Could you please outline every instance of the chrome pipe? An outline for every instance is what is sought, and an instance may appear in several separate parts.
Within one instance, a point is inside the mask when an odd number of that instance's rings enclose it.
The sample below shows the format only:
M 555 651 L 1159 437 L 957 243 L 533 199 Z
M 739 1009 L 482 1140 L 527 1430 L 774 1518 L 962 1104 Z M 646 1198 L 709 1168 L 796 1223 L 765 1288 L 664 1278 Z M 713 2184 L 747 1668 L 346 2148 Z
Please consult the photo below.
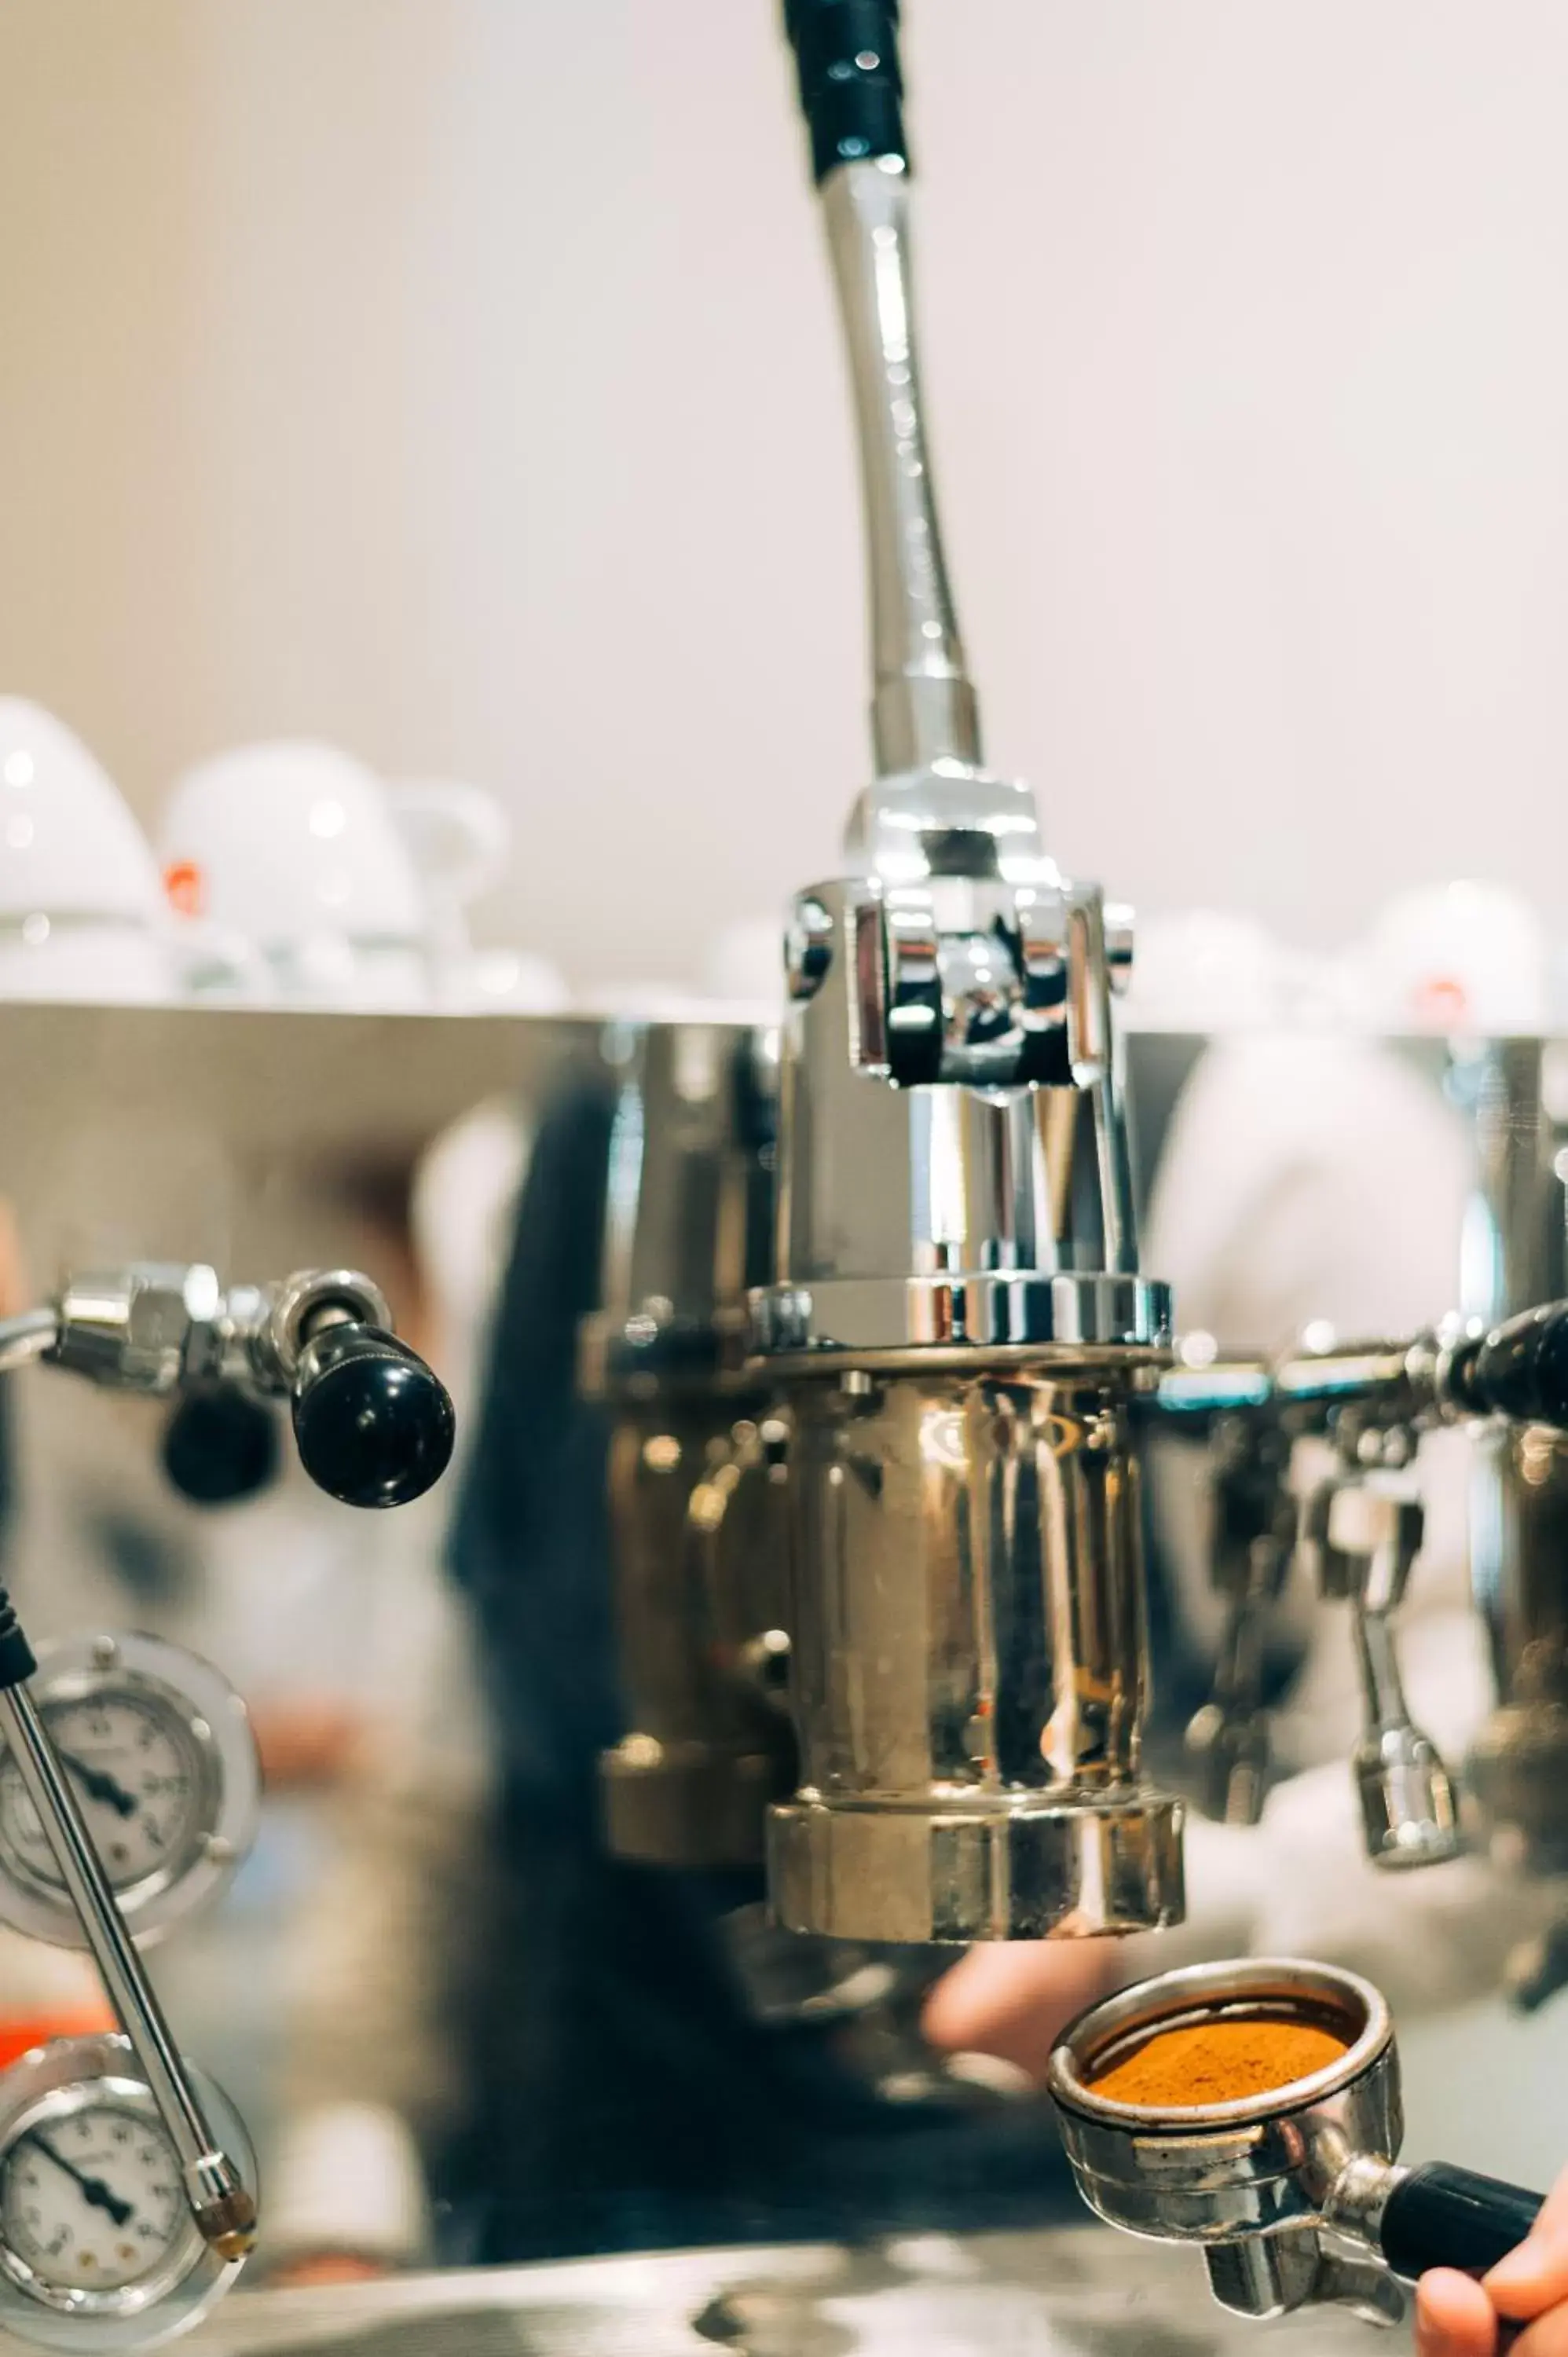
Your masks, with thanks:
M 16 1372 L 48 1355 L 59 1340 L 59 1318 L 53 1307 L 42 1307 L 0 1320 L 0 1373 Z
M 975 692 L 969 679 L 942 549 L 926 438 L 910 281 L 908 167 L 900 156 L 841 165 L 822 182 L 822 205 L 855 401 L 867 554 L 874 673 L 873 734 L 878 770 L 884 777 L 922 770 L 940 760 L 982 766 L 981 729 Z

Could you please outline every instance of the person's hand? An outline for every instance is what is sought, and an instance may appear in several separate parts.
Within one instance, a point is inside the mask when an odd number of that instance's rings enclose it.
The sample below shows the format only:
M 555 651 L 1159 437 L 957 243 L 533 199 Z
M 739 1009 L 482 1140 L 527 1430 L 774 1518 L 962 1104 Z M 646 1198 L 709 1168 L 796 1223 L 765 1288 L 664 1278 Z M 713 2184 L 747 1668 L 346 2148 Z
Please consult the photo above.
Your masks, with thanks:
M 921 2024 L 926 2040 L 940 2051 L 982 2053 L 1010 2062 L 1039 2084 L 1061 2029 L 1133 1974 L 1124 1942 L 1110 1939 L 1001 1943 L 974 1947 L 936 1984 L 926 2001 Z
M 1557 2180 L 1529 2237 L 1479 2283 L 1448 2269 L 1436 2269 L 1421 2277 L 1416 2306 L 1416 2346 L 1419 2357 L 1494 2357 L 1498 2346 L 1498 2319 L 1504 2319 L 1524 2327 L 1511 2344 L 1511 2357 L 1568 2357 L 1568 2169 Z

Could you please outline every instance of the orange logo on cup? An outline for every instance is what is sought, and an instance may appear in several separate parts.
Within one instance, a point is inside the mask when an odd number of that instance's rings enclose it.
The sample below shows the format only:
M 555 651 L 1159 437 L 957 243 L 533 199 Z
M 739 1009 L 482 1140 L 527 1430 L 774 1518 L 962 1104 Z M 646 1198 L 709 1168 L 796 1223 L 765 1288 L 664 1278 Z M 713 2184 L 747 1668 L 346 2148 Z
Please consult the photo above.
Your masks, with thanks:
M 1464 985 L 1455 977 L 1440 975 L 1428 977 L 1412 993 L 1413 1010 L 1423 1019 L 1462 1021 L 1467 1013 L 1468 997 Z
M 205 881 L 201 869 L 195 862 L 180 861 L 170 865 L 165 871 L 164 880 L 166 896 L 174 908 L 187 917 L 198 917 L 203 914 L 205 906 Z

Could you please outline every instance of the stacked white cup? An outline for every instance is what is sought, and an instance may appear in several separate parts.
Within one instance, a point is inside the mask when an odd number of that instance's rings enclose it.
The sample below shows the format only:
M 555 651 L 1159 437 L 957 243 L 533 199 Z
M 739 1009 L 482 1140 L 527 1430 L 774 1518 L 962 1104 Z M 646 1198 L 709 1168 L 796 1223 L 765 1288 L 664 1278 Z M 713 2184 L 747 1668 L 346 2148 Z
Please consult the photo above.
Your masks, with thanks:
M 273 996 L 281 1003 L 386 1012 L 559 1006 L 565 996 L 558 977 L 538 961 L 474 953 L 467 940 L 467 904 L 499 877 L 510 849 L 510 831 L 496 800 L 478 787 L 437 780 L 389 787 L 366 765 L 336 748 L 312 741 L 276 741 L 231 750 L 188 771 L 173 788 L 158 834 L 165 885 L 176 909 L 244 934 L 265 961 Z
M 23 698 L 0 698 L 0 998 L 156 1004 L 177 1000 L 193 985 L 243 997 L 258 996 L 262 983 L 258 962 L 244 942 L 205 922 L 178 929 L 172 923 L 151 849 L 116 787 L 83 744 L 52 715 Z
M 388 811 L 381 783 L 365 766 L 325 744 L 286 742 L 257 745 L 225 753 L 186 772 L 173 791 L 160 823 L 159 845 L 168 898 L 188 920 L 214 921 L 245 935 L 264 960 L 274 998 L 387 1011 L 416 1009 L 427 1004 L 424 902 L 412 858 Z

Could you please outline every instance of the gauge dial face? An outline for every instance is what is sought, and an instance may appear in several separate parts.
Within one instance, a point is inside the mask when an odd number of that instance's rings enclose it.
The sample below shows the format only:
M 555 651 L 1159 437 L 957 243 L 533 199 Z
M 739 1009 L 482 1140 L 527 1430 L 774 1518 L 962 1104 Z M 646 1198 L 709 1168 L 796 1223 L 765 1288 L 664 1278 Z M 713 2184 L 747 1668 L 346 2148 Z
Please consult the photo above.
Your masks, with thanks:
M 112 1884 L 118 1893 L 178 1868 L 199 1848 L 203 1835 L 204 1777 L 192 1736 L 176 1710 L 148 1695 L 107 1685 L 78 1697 L 44 1702 L 43 1716 Z M 48 1839 L 13 1755 L 0 1763 L 0 1851 L 35 1880 L 56 1891 L 64 1889 Z
M 107 2102 L 89 2103 L 60 2116 L 39 2121 L 21 2133 L 5 2156 L 0 2181 L 0 2223 L 7 2247 L 25 2270 L 58 2292 L 122 2291 L 163 2270 L 194 2233 L 182 2190 L 178 2158 L 156 2119 Z
M 257 1826 L 260 1798 L 260 1767 L 244 1705 L 220 1671 L 159 1638 L 127 1631 L 64 1641 L 41 1648 L 30 1687 L 59 1765 L 126 1921 L 138 1943 L 154 1938 L 220 1893 L 248 1852 Z M 0 1922 L 46 1941 L 85 1946 L 83 1930 L 25 1779 L 20 1756 L 0 1744 Z

